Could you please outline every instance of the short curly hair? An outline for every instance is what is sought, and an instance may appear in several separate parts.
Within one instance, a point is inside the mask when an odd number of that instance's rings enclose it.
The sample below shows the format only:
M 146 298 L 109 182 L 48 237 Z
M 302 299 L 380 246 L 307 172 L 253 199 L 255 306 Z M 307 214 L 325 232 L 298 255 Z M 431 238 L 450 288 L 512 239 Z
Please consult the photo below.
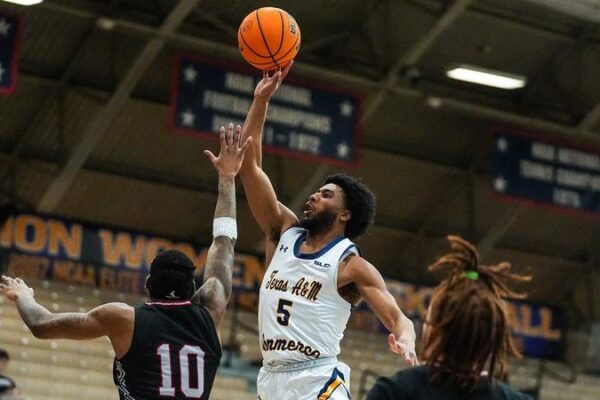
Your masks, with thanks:
M 342 173 L 339 173 L 328 176 L 325 180 L 325 184 L 332 183 L 342 188 L 344 195 L 345 207 L 350 211 L 352 215 L 345 228 L 345 236 L 352 240 L 356 239 L 363 235 L 374 222 L 376 206 L 375 196 L 369 188 L 357 178 Z

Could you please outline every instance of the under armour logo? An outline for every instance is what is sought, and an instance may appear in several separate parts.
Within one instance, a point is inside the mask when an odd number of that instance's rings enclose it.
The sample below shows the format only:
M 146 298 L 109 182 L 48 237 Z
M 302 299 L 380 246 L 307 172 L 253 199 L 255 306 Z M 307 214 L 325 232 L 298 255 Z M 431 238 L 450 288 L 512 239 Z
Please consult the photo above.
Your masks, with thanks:
M 178 297 L 175 293 L 175 290 L 171 291 L 166 297 L 166 298 L 173 299 L 179 299 L 179 295 Z
M 279 249 L 279 251 L 287 252 L 288 248 L 288 246 L 281 245 Z

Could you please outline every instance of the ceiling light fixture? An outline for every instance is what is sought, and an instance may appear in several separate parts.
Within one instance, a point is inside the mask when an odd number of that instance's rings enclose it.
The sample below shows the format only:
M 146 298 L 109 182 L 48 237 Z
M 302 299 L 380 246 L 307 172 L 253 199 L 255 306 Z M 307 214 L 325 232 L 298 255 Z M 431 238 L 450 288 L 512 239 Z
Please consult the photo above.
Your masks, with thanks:
M 25 6 L 29 6 L 41 3 L 44 0 L 0 0 L 2 1 L 17 4 Z
M 511 90 L 522 88 L 526 85 L 526 77 L 514 74 L 492 70 L 488 69 L 464 64 L 459 65 L 450 67 L 446 72 L 446 75 L 450 78 L 477 84 Z

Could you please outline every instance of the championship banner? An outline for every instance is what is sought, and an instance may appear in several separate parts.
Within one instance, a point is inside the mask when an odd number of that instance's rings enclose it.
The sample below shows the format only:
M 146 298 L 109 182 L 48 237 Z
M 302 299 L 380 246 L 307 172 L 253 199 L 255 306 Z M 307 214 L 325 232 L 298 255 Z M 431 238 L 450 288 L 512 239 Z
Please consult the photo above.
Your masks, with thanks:
M 16 86 L 18 70 L 18 53 L 21 24 L 21 19 L 19 16 L 0 10 L 0 94 L 10 94 L 15 90 Z
M 516 134 L 506 129 L 496 129 L 494 134 L 493 167 L 492 165 L 493 184 L 495 191 L 503 195 L 529 200 L 539 204 L 561 207 L 563 209 L 580 211 L 598 214 L 600 210 L 600 150 L 584 150 L 572 146 L 559 144 L 525 135 Z
M 18 214 L 8 218 L 0 231 L 0 272 L 25 278 L 49 279 L 105 289 L 137 294 L 145 294 L 144 285 L 151 261 L 160 252 L 167 249 L 178 249 L 187 255 L 197 267 L 196 274 L 198 283 L 201 283 L 203 271 L 206 262 L 208 247 L 197 246 L 187 242 L 167 239 L 130 231 L 95 226 L 62 219 L 30 214 Z M 242 303 L 256 304 L 257 294 L 264 272 L 261 260 L 256 256 L 236 254 L 233 269 L 233 285 Z
M 517 347 L 522 351 L 525 356 L 533 358 L 556 359 L 562 355 L 562 336 L 563 323 L 561 313 L 554 308 L 514 301 L 506 301 L 508 316 Z M 405 315 L 413 321 L 419 336 L 422 332 L 422 323 L 426 315 L 433 292 L 433 288 L 404 283 L 393 280 L 386 280 L 386 285 Z M 366 304 L 362 303 L 359 307 L 353 310 L 349 326 L 373 332 L 387 332 L 386 328 L 382 325 Z
M 349 166 L 355 165 L 359 159 L 359 131 L 358 126 L 361 98 L 358 94 L 311 85 L 287 77 L 270 102 L 263 134 L 264 151 L 283 154 L 325 163 Z M 230 122 L 242 125 L 252 102 L 255 86 L 262 77 L 259 71 L 252 74 L 187 56 L 178 56 L 175 61 L 173 69 L 172 96 L 169 125 L 171 130 L 179 134 L 198 135 L 215 138 L 221 126 L 227 127 Z

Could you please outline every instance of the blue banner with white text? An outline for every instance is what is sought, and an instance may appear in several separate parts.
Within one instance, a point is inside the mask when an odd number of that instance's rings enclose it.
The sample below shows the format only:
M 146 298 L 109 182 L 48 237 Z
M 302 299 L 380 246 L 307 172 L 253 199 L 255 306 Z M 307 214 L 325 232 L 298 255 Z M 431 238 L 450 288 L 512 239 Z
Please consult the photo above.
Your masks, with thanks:
M 263 136 L 263 145 L 265 150 L 320 162 L 351 166 L 359 160 L 359 131 L 358 127 L 361 96 L 353 93 L 304 84 L 287 77 L 270 101 Z M 255 87 L 262 77 L 258 71 L 253 74 L 241 72 L 234 68 L 220 66 L 193 57 L 181 56 L 176 59 L 173 75 L 172 101 L 169 125 L 176 133 L 216 137 L 221 126 L 226 126 L 231 122 L 242 126 L 252 101 Z
M 542 204 L 561 207 L 565 209 L 593 213 L 600 213 L 600 150 L 582 149 L 569 145 L 562 145 L 524 135 L 515 134 L 506 129 L 497 129 L 494 136 L 494 146 L 492 166 L 493 184 L 495 191 L 501 194 L 533 201 Z
M 18 15 L 10 14 L 0 9 L 0 94 L 9 94 L 13 92 L 16 87 L 18 68 L 18 58 L 19 36 L 21 25 L 21 19 Z

